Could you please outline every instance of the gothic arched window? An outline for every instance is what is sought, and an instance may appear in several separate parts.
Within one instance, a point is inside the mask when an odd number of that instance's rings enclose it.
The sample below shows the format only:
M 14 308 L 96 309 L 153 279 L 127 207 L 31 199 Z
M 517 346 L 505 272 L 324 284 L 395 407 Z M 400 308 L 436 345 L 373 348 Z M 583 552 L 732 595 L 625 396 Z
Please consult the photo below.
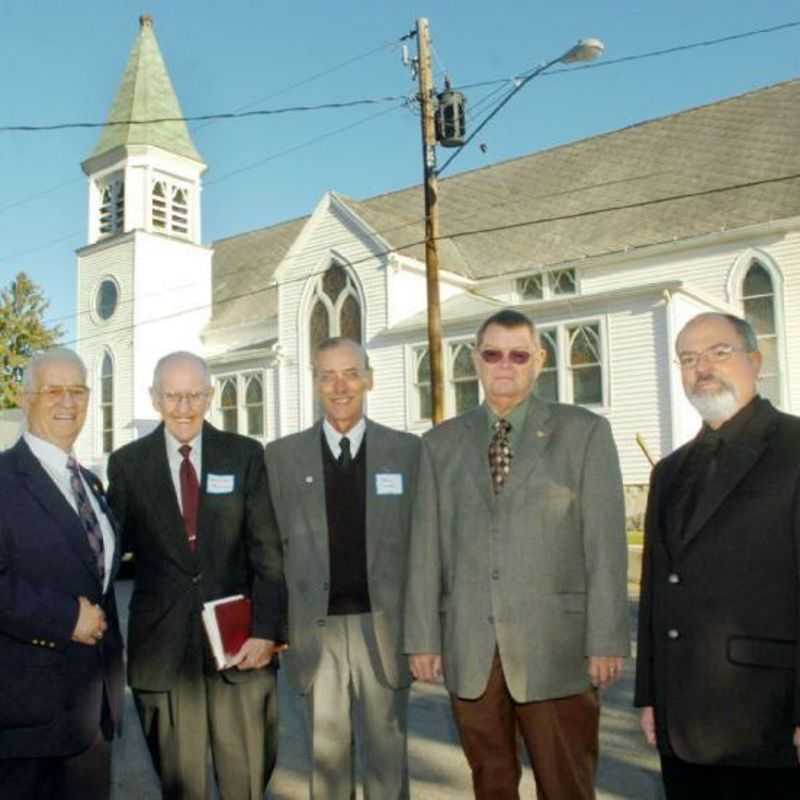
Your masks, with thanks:
M 247 424 L 247 434 L 251 436 L 262 436 L 264 433 L 264 395 L 262 381 L 260 375 L 252 375 L 247 379 L 245 391 L 245 404 Z
M 534 386 L 534 391 L 537 396 L 543 399 L 554 402 L 559 400 L 557 344 L 557 330 L 540 331 L 540 345 L 547 355 L 544 364 Z
M 238 432 L 238 395 L 236 381 L 236 377 L 221 380 L 219 385 L 220 395 L 219 406 L 221 426 L 224 431 L 233 432 Z
M 107 351 L 103 357 L 101 365 L 100 376 L 99 414 L 102 449 L 102 454 L 110 454 L 114 446 L 113 379 L 113 360 Z
M 751 324 L 757 337 L 763 361 L 759 383 L 759 393 L 770 400 L 776 405 L 780 405 L 781 393 L 781 383 L 777 318 L 776 311 L 776 294 L 773 279 L 767 268 L 758 261 L 753 261 L 748 268 L 742 281 L 741 298 L 744 318 Z
M 363 339 L 362 334 L 362 314 L 356 286 L 349 274 L 341 265 L 333 263 L 317 281 L 312 294 L 311 311 L 309 322 L 309 335 L 310 353 L 314 353 L 321 342 L 332 336 L 345 336 L 361 343 Z

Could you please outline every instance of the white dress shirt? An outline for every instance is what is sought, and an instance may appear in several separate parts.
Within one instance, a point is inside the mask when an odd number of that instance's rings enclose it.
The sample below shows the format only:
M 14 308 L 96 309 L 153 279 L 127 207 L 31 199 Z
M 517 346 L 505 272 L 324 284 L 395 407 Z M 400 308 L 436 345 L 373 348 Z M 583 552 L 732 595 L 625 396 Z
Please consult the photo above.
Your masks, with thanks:
M 350 442 L 350 449 L 351 457 L 355 459 L 359 450 L 365 434 L 366 428 L 366 420 L 362 416 L 357 423 L 347 432 L 341 433 L 334 428 L 326 418 L 323 422 L 323 429 L 326 440 L 330 450 L 336 460 L 339 458 L 341 451 L 340 443 L 342 438 L 347 437 Z
M 71 473 L 67 466 L 67 462 L 70 455 L 74 457 L 74 453 L 67 453 L 57 446 L 26 431 L 23 435 L 24 440 L 46 472 L 56 485 L 73 510 L 78 514 L 77 502 L 71 484 Z M 104 593 L 108 590 L 114 554 L 115 538 L 112 526 L 91 488 L 87 484 L 82 474 L 79 475 L 92 508 L 98 520 L 103 540 L 105 576 L 103 586 Z
M 180 470 L 183 458 L 179 451 L 183 445 L 164 427 L 167 455 L 171 476 L 181 514 L 183 514 L 180 478 Z M 202 432 L 187 444 L 192 448 L 188 458 L 195 470 L 202 493 Z

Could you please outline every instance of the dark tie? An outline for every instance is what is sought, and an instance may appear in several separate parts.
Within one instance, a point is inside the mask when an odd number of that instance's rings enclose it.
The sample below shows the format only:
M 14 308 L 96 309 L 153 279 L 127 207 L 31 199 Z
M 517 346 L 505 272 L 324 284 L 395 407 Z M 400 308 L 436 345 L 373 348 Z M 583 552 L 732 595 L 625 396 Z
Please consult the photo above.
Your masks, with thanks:
M 352 462 L 352 457 L 349 438 L 345 436 L 340 439 L 340 454 L 338 460 L 339 466 L 343 469 L 348 469 Z
M 87 535 L 89 544 L 93 553 L 101 584 L 104 580 L 105 570 L 104 547 L 102 533 L 99 522 L 87 495 L 81 478 L 78 464 L 74 457 L 70 456 L 67 462 L 67 466 L 70 473 L 70 483 L 76 502 L 79 516 Z
M 183 445 L 178 449 L 183 459 L 180 468 L 180 485 L 184 524 L 190 549 L 194 552 L 196 548 L 199 499 L 200 494 L 197 474 L 189 457 L 192 448 L 188 445 Z
M 673 531 L 682 537 L 687 533 L 700 499 L 711 483 L 716 473 L 718 455 L 722 440 L 719 434 L 708 428 L 693 446 L 683 466 L 681 478 L 672 495 L 671 514 Z
M 501 491 L 509 473 L 513 456 L 510 443 L 509 434 L 512 426 L 506 419 L 499 419 L 494 422 L 493 427 L 494 432 L 490 444 L 488 453 L 490 470 L 493 488 L 496 494 Z

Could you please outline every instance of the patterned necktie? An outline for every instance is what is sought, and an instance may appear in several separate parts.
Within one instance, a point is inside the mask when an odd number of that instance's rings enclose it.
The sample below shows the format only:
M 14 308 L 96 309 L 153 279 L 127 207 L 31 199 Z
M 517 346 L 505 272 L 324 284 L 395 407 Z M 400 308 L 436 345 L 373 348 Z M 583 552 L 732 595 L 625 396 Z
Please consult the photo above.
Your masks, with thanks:
M 193 465 L 189 458 L 192 448 L 185 444 L 178 449 L 183 459 L 181 463 L 179 472 L 182 510 L 187 539 L 192 552 L 196 551 L 198 513 L 200 492 L 197 474 Z
M 78 463 L 73 456 L 68 456 L 67 465 L 70 475 L 70 484 L 75 498 L 79 516 L 87 535 L 89 545 L 93 553 L 101 584 L 105 577 L 105 567 L 104 546 L 101 528 L 86 492 L 80 474 Z
M 350 447 L 350 441 L 348 437 L 345 436 L 340 439 L 340 454 L 338 460 L 339 466 L 343 469 L 348 469 L 352 461 L 352 457 Z
M 497 419 L 493 425 L 494 432 L 489 447 L 488 453 L 490 470 L 494 492 L 498 494 L 502 489 L 510 470 L 513 455 L 510 444 L 509 433 L 512 426 L 506 419 Z

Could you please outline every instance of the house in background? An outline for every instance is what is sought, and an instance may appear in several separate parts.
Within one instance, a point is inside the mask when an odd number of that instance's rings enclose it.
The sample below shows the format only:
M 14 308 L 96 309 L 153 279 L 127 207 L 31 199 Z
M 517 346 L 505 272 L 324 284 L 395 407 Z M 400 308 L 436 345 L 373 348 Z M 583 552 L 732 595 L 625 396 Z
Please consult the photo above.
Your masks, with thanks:
M 787 347 L 800 326 L 800 81 L 790 81 L 727 100 L 445 179 L 440 184 L 441 238 L 439 242 L 448 416 L 464 411 L 482 399 L 470 358 L 475 328 L 492 311 L 511 304 L 534 317 L 549 357 L 536 391 L 548 399 L 581 404 L 609 418 L 617 442 L 632 510 L 651 469 L 635 438 L 641 435 L 655 459 L 668 453 L 697 432 L 699 418 L 684 399 L 672 349 L 677 329 L 703 309 L 744 314 L 756 327 L 765 363 L 760 391 L 782 409 L 800 414 L 800 350 Z M 375 373 L 375 387 L 368 399 L 368 415 L 389 426 L 421 433 L 430 426 L 430 380 L 426 338 L 423 203 L 421 186 L 361 200 L 328 191 L 308 216 L 203 245 L 200 234 L 202 161 L 183 122 L 108 127 L 84 167 L 89 180 L 89 244 L 78 252 L 79 348 L 93 372 L 96 390 L 80 449 L 83 458 L 100 466 L 110 450 L 150 430 L 155 416 L 146 394 L 155 360 L 169 350 L 187 348 L 208 357 L 216 387 L 212 422 L 266 442 L 310 425 L 317 416 L 309 360 L 316 344 L 328 335 L 348 335 L 366 344 Z M 109 120 L 180 116 L 180 108 L 148 19 L 144 18 Z

